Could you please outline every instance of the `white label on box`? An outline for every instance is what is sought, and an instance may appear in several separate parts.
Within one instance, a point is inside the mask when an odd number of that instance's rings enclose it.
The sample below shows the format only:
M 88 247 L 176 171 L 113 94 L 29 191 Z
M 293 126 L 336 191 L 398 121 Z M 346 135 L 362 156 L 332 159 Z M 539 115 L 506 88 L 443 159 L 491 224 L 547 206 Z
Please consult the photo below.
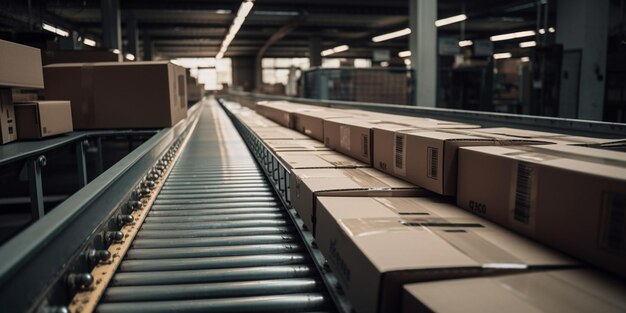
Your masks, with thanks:
M 346 150 L 351 151 L 350 138 L 350 127 L 345 125 L 340 125 L 339 133 L 340 141 L 340 147 Z

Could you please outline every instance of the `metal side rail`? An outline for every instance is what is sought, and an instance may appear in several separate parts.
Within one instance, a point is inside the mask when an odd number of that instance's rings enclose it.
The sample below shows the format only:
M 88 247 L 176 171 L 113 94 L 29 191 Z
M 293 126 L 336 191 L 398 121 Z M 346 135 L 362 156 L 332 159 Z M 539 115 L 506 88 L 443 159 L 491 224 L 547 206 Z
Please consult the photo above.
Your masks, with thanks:
M 290 196 L 290 189 L 289 182 L 291 173 L 256 134 L 245 125 L 238 120 L 225 106 L 221 105 L 223 109 L 230 118 L 242 137 L 258 163 L 269 180 L 283 205 L 284 205 L 289 216 L 295 225 L 297 230 L 304 242 L 304 244 L 314 263 L 320 273 L 329 293 L 339 312 L 346 313 L 353 312 L 351 303 L 347 298 L 338 282 L 337 278 L 328 266 L 325 258 L 317 246 L 314 238 L 311 232 L 307 230 L 302 219 L 291 205 Z
M 280 201 L 229 119 L 215 102 L 204 107 L 198 124 L 172 165 L 139 229 L 106 289 L 102 294 L 95 311 L 101 313 L 132 312 L 336 312 L 318 271 Z

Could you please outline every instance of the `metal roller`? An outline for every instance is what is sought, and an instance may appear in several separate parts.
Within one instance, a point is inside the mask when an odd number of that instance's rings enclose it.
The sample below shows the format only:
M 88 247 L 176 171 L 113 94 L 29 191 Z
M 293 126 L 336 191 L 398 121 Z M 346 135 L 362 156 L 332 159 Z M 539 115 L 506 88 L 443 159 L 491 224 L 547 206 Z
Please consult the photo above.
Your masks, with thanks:
M 276 207 L 251 207 L 249 208 L 241 208 L 219 209 L 195 210 L 185 210 L 181 209 L 177 210 L 161 211 L 151 211 L 147 216 L 154 217 L 184 216 L 203 216 L 212 215 L 235 214 L 267 213 L 283 212 L 282 208 Z
M 146 218 L 146 221 L 152 223 L 179 223 L 202 222 L 224 221 L 245 220 L 255 220 L 278 219 L 285 218 L 282 212 L 271 212 L 269 213 L 253 213 L 231 214 L 216 214 L 201 216 L 150 216 Z
M 290 234 L 283 234 L 281 235 L 265 235 L 243 236 L 207 237 L 209 238 L 185 238 L 169 239 L 165 240 L 161 239 L 136 239 L 131 246 L 138 249 L 161 248 L 194 247 L 234 246 L 239 245 L 269 244 L 278 243 L 294 242 L 297 238 Z
M 304 264 L 310 261 L 309 255 L 302 253 L 285 253 L 281 254 L 254 255 L 246 256 L 211 257 L 201 258 L 188 258 L 166 259 L 126 260 L 121 263 L 118 271 L 123 272 L 153 271 L 186 270 L 235 268 L 245 267 L 266 266 Z M 120 277 L 118 273 L 116 277 Z
M 264 201 L 262 202 L 227 203 L 215 204 L 206 204 L 184 205 L 154 205 L 150 211 L 167 210 L 179 210 L 214 209 L 237 208 L 264 207 L 275 207 L 281 205 L 275 201 Z
M 142 230 L 190 230 L 209 229 L 230 228 L 253 227 L 282 226 L 288 225 L 290 224 L 284 219 L 275 219 L 271 220 L 265 219 L 267 220 L 246 220 L 230 221 L 208 222 L 186 223 L 149 223 L 142 225 Z
M 138 239 L 142 238 L 149 239 L 162 239 L 185 238 L 217 237 L 228 236 L 244 236 L 263 235 L 276 234 L 293 233 L 294 229 L 292 227 L 284 226 L 280 226 L 276 227 L 255 227 L 233 228 L 211 229 L 187 230 L 177 230 L 159 231 L 143 230 L 138 233 L 136 237 Z
M 262 254 L 287 253 L 303 251 L 304 249 L 301 245 L 297 244 L 288 243 L 286 244 L 267 244 L 247 245 L 231 246 L 209 247 L 164 248 L 154 249 L 132 249 L 127 252 L 126 259 L 145 259 L 168 258 L 208 257 L 217 256 L 257 255 Z
M 249 196 L 244 193 L 239 195 L 239 197 L 209 197 L 202 199 L 191 199 L 169 200 L 163 200 L 157 199 L 155 202 L 156 205 L 163 205 L 172 204 L 176 205 L 199 204 L 210 204 L 227 203 L 232 202 L 232 198 L 236 198 L 236 202 L 248 202 L 271 201 L 276 199 L 272 196 L 255 196 L 253 195 Z

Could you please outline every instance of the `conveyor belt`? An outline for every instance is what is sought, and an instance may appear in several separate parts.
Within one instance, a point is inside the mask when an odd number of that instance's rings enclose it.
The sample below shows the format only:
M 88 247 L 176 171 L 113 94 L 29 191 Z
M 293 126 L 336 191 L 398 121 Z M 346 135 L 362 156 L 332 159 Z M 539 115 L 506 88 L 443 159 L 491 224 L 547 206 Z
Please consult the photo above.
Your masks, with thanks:
M 290 219 L 227 116 L 212 102 L 204 108 L 198 124 L 164 184 L 141 228 L 97 307 L 98 312 L 301 312 L 335 311 L 321 279 Z

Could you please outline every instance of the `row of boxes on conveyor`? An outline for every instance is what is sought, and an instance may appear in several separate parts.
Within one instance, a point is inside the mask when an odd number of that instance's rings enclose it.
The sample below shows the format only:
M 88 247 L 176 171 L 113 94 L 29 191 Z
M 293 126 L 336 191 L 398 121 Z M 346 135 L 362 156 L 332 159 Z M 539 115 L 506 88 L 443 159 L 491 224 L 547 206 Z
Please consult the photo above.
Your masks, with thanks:
M 626 154 L 584 146 L 605 144 L 612 140 L 501 128 L 482 129 L 475 125 L 354 110 L 345 110 L 283 102 L 240 103 L 224 101 L 224 107 L 259 137 L 290 171 L 290 201 L 316 242 L 357 313 L 434 311 L 467 312 L 518 312 L 541 311 L 584 312 L 592 311 L 615 312 L 626 310 L 626 291 L 622 280 L 626 275 L 626 225 L 625 220 L 626 190 Z M 609 277 L 607 271 L 622 278 Z
M 170 62 L 137 62 L 127 63 L 111 62 L 51 64 L 42 67 L 40 50 L 6 41 L 0 40 L 0 129 L 3 144 L 19 139 L 37 139 L 62 134 L 78 129 L 141 129 L 170 127 L 187 116 L 187 81 L 185 69 Z M 19 92 L 22 88 L 31 89 L 44 89 L 45 99 L 58 99 L 39 101 L 36 94 Z M 198 86 L 193 96 L 199 100 L 204 95 Z

